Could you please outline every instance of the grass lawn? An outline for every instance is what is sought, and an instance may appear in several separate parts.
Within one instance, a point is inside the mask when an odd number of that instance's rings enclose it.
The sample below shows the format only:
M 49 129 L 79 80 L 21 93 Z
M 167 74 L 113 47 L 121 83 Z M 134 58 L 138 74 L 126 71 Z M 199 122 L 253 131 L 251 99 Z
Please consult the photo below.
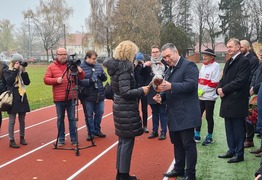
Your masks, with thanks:
M 206 119 L 202 119 L 201 138 L 201 143 L 197 144 L 198 155 L 197 170 L 197 180 L 215 180 L 219 179 L 224 180 L 224 179 L 229 180 L 250 180 L 254 179 L 254 174 L 256 170 L 260 167 L 260 158 L 254 156 L 253 154 L 249 153 L 250 150 L 259 148 L 261 143 L 259 138 L 255 136 L 254 139 L 255 147 L 245 149 L 245 155 L 244 153 L 245 159 L 243 162 L 230 164 L 231 163 L 227 163 L 227 159 L 222 159 L 218 158 L 218 155 L 223 154 L 228 150 L 225 132 L 224 119 L 219 116 L 220 104 L 221 102 L 219 97 L 216 102 L 214 113 L 214 121 L 215 121 L 213 137 L 214 143 L 209 146 L 202 146 L 202 142 L 207 134 L 207 126 Z M 222 70 L 225 64 L 220 64 Z M 199 68 L 202 64 L 197 64 Z
M 43 107 L 53 104 L 52 93 L 52 87 L 44 84 L 43 79 L 45 73 L 48 65 L 33 65 L 29 64 L 29 65 L 27 68 L 31 82 L 29 86 L 27 88 L 27 94 L 31 110 L 32 110 Z
M 220 154 L 224 154 L 228 150 L 226 140 L 224 125 L 224 120 L 219 116 L 220 100 L 218 97 L 215 108 L 214 117 L 215 121 L 214 132 L 213 136 L 214 142 L 211 146 L 202 146 L 201 143 L 197 144 L 198 153 L 197 174 L 197 180 L 213 180 L 217 179 L 226 180 L 250 180 L 254 179 L 254 173 L 258 168 L 260 163 L 260 159 L 249 153 L 249 149 L 245 149 L 245 161 L 240 163 L 232 164 L 227 163 L 227 159 L 221 159 L 217 157 Z M 34 65 L 30 64 L 27 68 L 31 81 L 31 84 L 27 88 L 27 93 L 31 109 L 32 110 L 43 107 L 53 104 L 51 86 L 44 85 L 43 78 L 48 65 Z M 207 134 L 207 126 L 206 121 L 207 120 L 203 119 L 201 134 L 202 142 Z M 260 140 L 255 136 L 255 147 L 251 149 L 254 149 L 260 147 Z M 220 65 L 223 67 L 224 63 Z M 200 67 L 199 63 L 197 67 Z
M 219 118 L 220 99 L 217 99 L 215 108 L 214 117 L 214 121 L 215 121 L 213 138 L 214 142 L 213 144 L 208 146 L 204 146 L 200 143 L 197 144 L 198 155 L 197 170 L 197 180 L 213 180 L 218 179 L 225 180 L 223 179 L 232 180 L 250 180 L 254 179 L 254 175 L 255 171 L 259 168 L 260 164 L 260 158 L 254 156 L 253 154 L 249 153 L 249 149 L 255 149 L 260 147 L 260 139 L 255 136 L 254 139 L 255 143 L 255 147 L 245 149 L 245 153 L 244 155 L 245 161 L 238 163 L 227 163 L 227 159 L 222 159 L 218 158 L 218 155 L 223 154 L 228 150 L 227 145 L 225 132 L 224 119 L 220 117 Z M 202 123 L 201 134 L 201 141 L 203 141 L 207 133 L 207 126 L 206 119 L 203 119 Z

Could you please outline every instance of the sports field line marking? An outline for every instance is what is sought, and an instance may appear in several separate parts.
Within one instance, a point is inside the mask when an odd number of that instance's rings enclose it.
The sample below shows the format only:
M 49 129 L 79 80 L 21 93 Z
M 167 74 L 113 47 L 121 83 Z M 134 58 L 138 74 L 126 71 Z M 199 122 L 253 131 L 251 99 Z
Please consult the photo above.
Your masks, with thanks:
M 87 168 L 100 158 L 115 146 L 118 144 L 118 141 L 117 141 L 109 147 L 93 159 L 90 161 L 84 166 L 72 175 L 71 176 L 67 178 L 67 180 L 71 180 L 77 176 Z
M 46 123 L 55 119 L 57 119 L 57 117 L 53 117 L 55 118 L 51 118 L 47 120 L 40 122 L 36 124 L 34 124 L 25 128 L 25 129 L 29 129 L 42 124 Z M 8 134 L 5 134 L 1 136 L 0 137 L 1 138 L 8 136 Z M 16 133 L 20 131 L 21 130 L 18 130 L 14 131 L 14 133 Z
M 27 156 L 28 155 L 29 155 L 47 146 L 48 145 L 49 145 L 56 141 L 56 140 L 57 139 L 53 140 L 47 143 L 46 144 L 32 150 L 20 156 L 18 156 L 18 157 L 11 160 L 1 165 L 0 164 L 0 169 L 20 159 Z M 113 113 L 111 112 L 101 118 L 104 118 L 111 115 Z M 87 126 L 83 126 L 80 128 L 78 128 L 78 131 L 86 127 Z M 70 134 L 68 133 L 64 136 L 68 136 Z
M 55 119 L 57 119 L 57 117 L 52 117 L 54 118 L 51 118 L 47 120 L 40 122 L 36 124 L 34 124 L 25 128 L 25 129 L 29 129 L 42 124 L 46 123 Z M 1 136 L 0 137 L 1 138 L 8 136 L 8 134 L 5 134 Z M 17 130 L 15 131 L 13 132 L 16 133 L 17 133 L 21 130 Z M 82 110 L 82 108 L 77 109 L 80 110 Z M 65 113 L 65 116 L 67 116 L 67 113 Z
M 84 166 L 68 178 L 67 179 L 67 180 L 71 180 L 77 176 L 82 172 L 96 161 L 110 150 L 119 143 L 118 142 L 117 140 L 114 144 L 113 144 L 108 148 L 101 153 L 96 157 L 90 161 Z M 152 116 L 152 115 L 148 117 L 148 121 Z
M 170 171 L 174 168 L 175 160 L 174 158 L 167 171 L 168 172 Z M 168 180 L 168 177 L 164 177 L 163 180 Z
M 41 110 L 47 109 L 53 107 L 51 106 L 55 106 L 56 105 L 52 105 L 44 107 L 37 109 L 34 110 L 26 113 L 29 114 L 40 111 Z M 7 117 L 3 119 L 3 121 L 6 120 L 8 120 L 8 117 Z

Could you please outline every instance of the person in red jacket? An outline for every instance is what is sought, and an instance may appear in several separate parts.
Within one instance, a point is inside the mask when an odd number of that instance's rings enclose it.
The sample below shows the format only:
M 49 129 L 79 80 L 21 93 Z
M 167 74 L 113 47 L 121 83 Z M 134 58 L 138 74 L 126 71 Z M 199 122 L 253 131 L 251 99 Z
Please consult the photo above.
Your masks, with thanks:
M 52 85 L 53 96 L 53 100 L 55 104 L 56 108 L 57 116 L 57 126 L 59 134 L 58 137 L 58 146 L 63 146 L 65 143 L 65 124 L 64 126 L 65 111 L 67 111 L 67 113 L 69 124 L 69 129 L 71 141 L 72 144 L 75 145 L 77 144 L 76 133 L 76 129 L 75 112 L 74 103 L 72 100 L 72 91 L 70 91 L 74 88 L 69 89 L 69 91 L 67 99 L 66 98 L 66 90 L 69 82 L 67 77 L 68 76 L 63 74 L 68 70 L 67 67 L 67 53 L 66 49 L 62 48 L 58 48 L 57 53 L 56 52 L 57 59 L 51 64 L 48 67 L 44 77 L 44 83 L 47 85 Z M 84 79 L 85 75 L 84 72 L 81 67 L 77 66 L 77 75 L 79 79 L 80 80 Z

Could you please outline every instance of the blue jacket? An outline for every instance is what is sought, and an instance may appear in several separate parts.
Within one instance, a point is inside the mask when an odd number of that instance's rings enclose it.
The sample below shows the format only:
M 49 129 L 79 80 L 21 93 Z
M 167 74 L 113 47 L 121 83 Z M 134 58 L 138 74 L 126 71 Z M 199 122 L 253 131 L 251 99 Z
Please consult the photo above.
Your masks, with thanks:
M 80 91 L 79 96 L 80 94 L 80 99 L 83 100 L 93 101 L 97 102 L 105 99 L 104 94 L 104 90 L 103 83 L 101 82 L 105 82 L 107 80 L 107 76 L 103 69 L 103 67 L 98 63 L 94 64 L 90 64 L 85 61 L 83 61 L 80 66 L 84 71 L 85 73 L 85 77 L 84 79 L 79 81 L 79 87 Z

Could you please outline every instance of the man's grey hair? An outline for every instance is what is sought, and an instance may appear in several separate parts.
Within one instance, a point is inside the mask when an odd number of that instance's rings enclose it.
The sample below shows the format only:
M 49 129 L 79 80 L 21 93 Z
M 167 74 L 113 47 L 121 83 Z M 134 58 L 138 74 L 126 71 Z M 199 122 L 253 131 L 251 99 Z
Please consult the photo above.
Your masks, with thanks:
M 163 45 L 161 49 L 161 51 L 163 51 L 167 49 L 170 49 L 172 51 L 177 51 L 177 50 L 176 46 L 172 43 L 167 43 Z
M 241 45 L 239 39 L 235 38 L 232 38 L 228 40 L 227 44 L 232 41 L 233 41 L 235 45 L 239 45 L 240 46 Z

